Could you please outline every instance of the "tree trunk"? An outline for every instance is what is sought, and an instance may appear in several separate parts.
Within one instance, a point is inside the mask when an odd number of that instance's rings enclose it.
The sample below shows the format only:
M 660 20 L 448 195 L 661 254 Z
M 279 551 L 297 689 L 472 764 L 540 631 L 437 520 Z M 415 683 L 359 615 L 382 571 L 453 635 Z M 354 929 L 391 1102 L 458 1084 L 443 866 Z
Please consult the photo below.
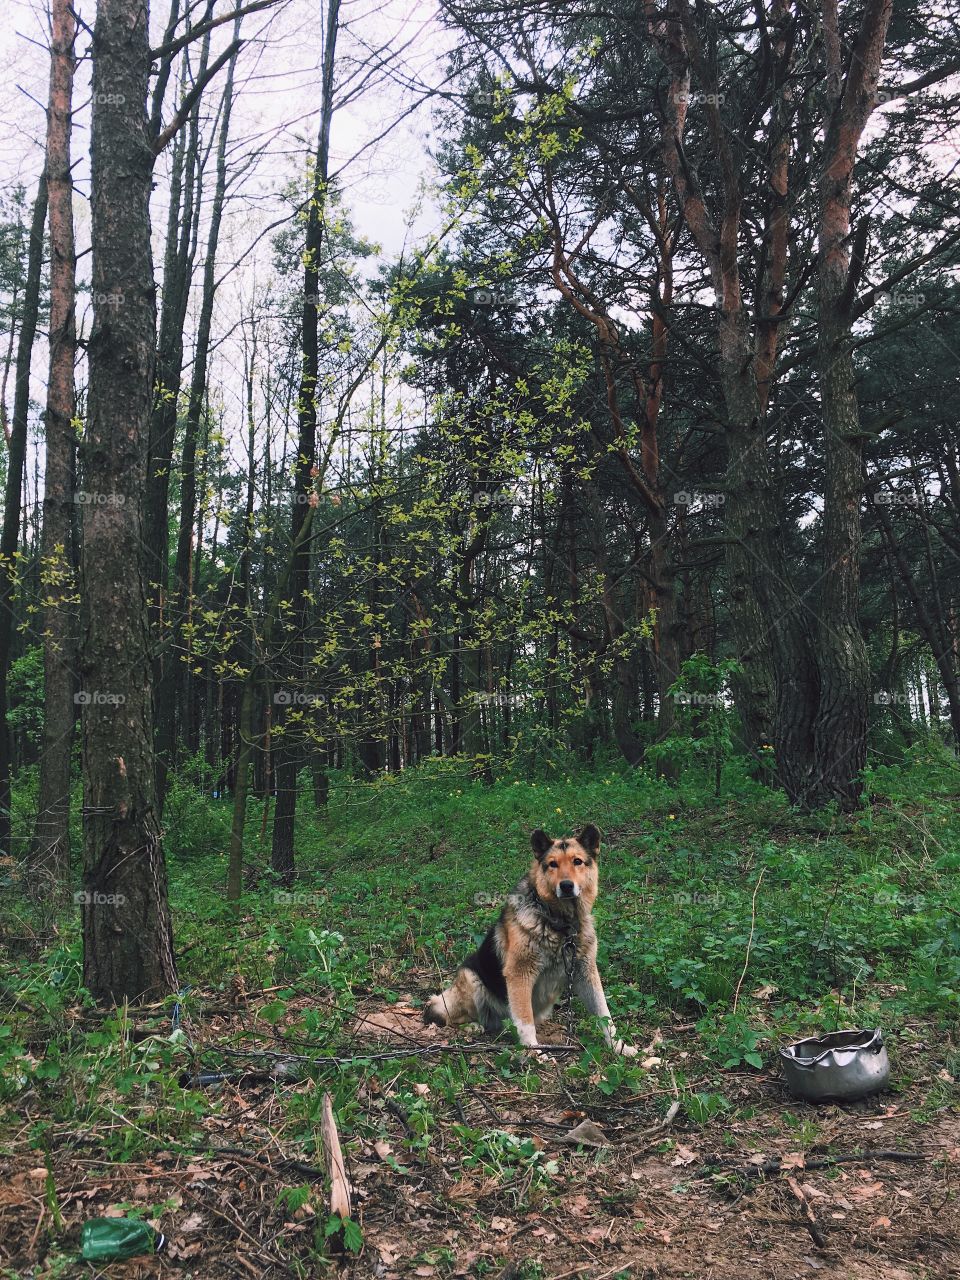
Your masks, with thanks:
M 46 171 L 41 174 L 32 214 L 22 312 L 17 346 L 14 400 L 5 485 L 3 526 L 0 535 L 0 853 L 9 854 L 11 850 L 11 737 L 7 721 L 7 684 L 12 655 L 14 624 L 12 604 L 17 575 L 15 559 L 20 533 L 21 503 L 29 408 L 31 362 L 38 315 L 48 194 Z
M 339 20 L 340 0 L 328 0 L 325 25 L 320 122 L 306 234 L 301 339 L 302 362 L 298 412 L 299 440 L 295 467 L 294 500 L 291 523 L 294 555 L 290 585 L 294 638 L 291 647 L 291 663 L 298 686 L 302 679 L 311 543 L 299 538 L 313 494 L 318 414 L 317 407 L 319 360 L 318 311 L 319 299 L 319 260 L 325 231 L 330 137 L 334 105 L 334 69 Z M 284 712 L 278 725 L 278 746 L 275 752 L 276 803 L 272 845 L 272 866 L 285 884 L 295 877 L 294 846 L 299 768 L 308 761 L 305 743 L 282 736 L 287 716 Z
M 149 207 L 155 153 L 145 117 L 150 67 L 147 6 L 124 0 L 99 0 L 93 46 L 93 100 L 91 148 L 93 327 L 89 344 L 88 422 L 82 445 L 85 486 L 93 495 L 82 511 L 80 670 L 83 688 L 84 867 L 83 898 L 84 983 L 99 1002 L 158 998 L 177 987 L 164 855 L 156 806 L 150 644 L 141 552 L 149 424 L 152 405 L 156 318 Z
M 189 663 L 182 660 L 184 612 L 190 608 L 191 553 L 196 501 L 196 466 L 198 437 L 205 393 L 215 291 L 215 269 L 226 187 L 226 152 L 233 101 L 237 47 L 228 63 L 222 99 L 220 131 L 217 144 L 216 177 L 203 264 L 202 292 L 182 448 L 179 523 L 172 582 L 168 582 L 167 565 L 169 471 L 171 467 L 183 357 L 182 335 L 175 342 L 161 334 L 160 351 L 168 353 L 164 362 L 170 387 L 167 396 L 155 406 L 152 449 L 165 460 L 166 473 L 151 482 L 152 522 L 162 540 L 161 582 L 166 588 L 166 615 L 169 649 L 159 664 L 161 682 L 158 688 L 158 744 L 160 804 L 162 808 L 168 769 L 174 767 L 178 741 L 186 739 L 190 750 L 192 733 L 176 735 L 177 715 L 189 726 Z M 171 315 L 177 314 L 182 330 L 193 267 L 193 252 L 168 233 L 168 258 L 172 284 Z M 238 46 L 241 18 L 234 20 L 233 43 Z M 191 119 L 191 139 L 197 135 L 197 113 Z M 188 168 L 188 188 L 194 187 L 194 166 Z M 203 61 L 205 66 L 208 43 L 205 37 Z M 199 209 L 199 189 L 195 203 Z
M 818 259 L 819 368 L 824 446 L 823 572 L 819 599 L 817 642 L 820 694 L 815 734 L 815 770 L 806 802 L 814 804 L 835 800 L 845 812 L 857 808 L 862 791 L 866 749 L 869 661 L 859 621 L 862 471 L 862 447 L 851 340 L 852 306 L 863 258 L 865 233 L 850 252 L 852 178 L 859 142 L 874 105 L 892 0 L 868 0 L 847 74 L 843 77 L 836 0 L 824 0 L 824 34 L 827 64 L 826 92 L 827 114 L 820 184 L 820 221 Z
M 37 817 L 34 840 L 34 860 L 63 892 L 69 884 L 71 757 L 74 734 L 75 596 L 73 541 L 74 417 L 75 406 L 74 367 L 76 348 L 75 307 L 75 258 L 70 153 L 76 22 L 69 0 L 53 0 L 51 68 L 46 150 L 51 255 L 50 274 L 49 368 L 45 425 L 46 447 L 41 555 L 41 573 L 44 632 L 44 716 Z

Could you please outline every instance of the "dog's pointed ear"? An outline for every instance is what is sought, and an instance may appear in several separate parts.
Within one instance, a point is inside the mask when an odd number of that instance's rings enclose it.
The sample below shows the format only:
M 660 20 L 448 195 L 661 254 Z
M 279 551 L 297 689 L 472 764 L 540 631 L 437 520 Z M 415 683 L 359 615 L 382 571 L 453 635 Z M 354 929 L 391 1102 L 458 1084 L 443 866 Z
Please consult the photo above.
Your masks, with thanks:
M 535 854 L 538 861 L 542 859 L 553 844 L 552 838 L 547 833 L 540 829 L 536 829 L 531 836 L 531 846 Z
M 601 837 L 600 832 L 596 825 L 591 823 L 586 825 L 579 834 L 577 838 L 582 847 L 593 857 L 597 857 L 599 853 Z

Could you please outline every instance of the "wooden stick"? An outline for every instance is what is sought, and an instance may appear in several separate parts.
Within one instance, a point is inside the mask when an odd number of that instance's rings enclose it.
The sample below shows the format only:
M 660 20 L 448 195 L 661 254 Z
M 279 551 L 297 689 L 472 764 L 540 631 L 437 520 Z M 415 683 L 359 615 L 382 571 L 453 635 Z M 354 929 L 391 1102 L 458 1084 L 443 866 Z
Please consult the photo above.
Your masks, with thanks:
M 841 1163 L 862 1163 L 866 1165 L 878 1160 L 908 1162 L 927 1160 L 925 1153 L 879 1149 L 804 1160 L 803 1170 L 813 1170 L 830 1168 Z M 714 1157 L 705 1159 L 705 1164 L 711 1168 L 711 1172 L 702 1176 L 707 1178 L 719 1175 L 760 1176 L 769 1173 L 779 1173 L 784 1170 L 779 1157 L 773 1157 L 761 1164 L 736 1166 L 727 1164 L 720 1159 Z
M 785 1179 L 790 1189 L 802 1205 L 805 1215 L 807 1228 L 814 1241 L 821 1249 L 826 1247 L 826 1243 L 820 1229 L 807 1196 L 792 1176 Z
M 332 1101 L 329 1093 L 325 1093 L 322 1102 L 321 1134 L 327 1168 L 331 1183 L 331 1212 L 343 1219 L 351 1217 L 351 1204 L 350 1187 L 346 1175 L 346 1169 L 333 1112 Z

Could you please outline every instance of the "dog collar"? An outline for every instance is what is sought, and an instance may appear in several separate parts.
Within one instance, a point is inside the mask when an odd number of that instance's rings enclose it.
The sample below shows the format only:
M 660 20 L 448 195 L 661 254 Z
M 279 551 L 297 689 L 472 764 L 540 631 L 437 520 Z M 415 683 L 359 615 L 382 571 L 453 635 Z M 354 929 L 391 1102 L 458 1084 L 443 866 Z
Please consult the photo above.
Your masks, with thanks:
M 579 922 L 575 919 L 571 921 L 559 920 L 546 911 L 545 911 L 541 905 L 538 909 L 543 922 L 556 933 L 562 936 L 571 937 L 575 935 L 578 930 L 578 926 Z

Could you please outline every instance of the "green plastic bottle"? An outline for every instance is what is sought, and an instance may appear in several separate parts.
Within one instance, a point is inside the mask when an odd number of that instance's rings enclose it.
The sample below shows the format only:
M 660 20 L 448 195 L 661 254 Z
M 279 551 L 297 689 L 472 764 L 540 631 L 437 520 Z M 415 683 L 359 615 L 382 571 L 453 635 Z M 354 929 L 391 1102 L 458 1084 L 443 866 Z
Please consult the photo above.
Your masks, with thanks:
M 159 1251 L 165 1238 L 146 1222 L 134 1219 L 111 1218 L 89 1220 L 82 1226 L 81 1255 L 83 1260 L 93 1262 L 105 1262 L 127 1259 Z

